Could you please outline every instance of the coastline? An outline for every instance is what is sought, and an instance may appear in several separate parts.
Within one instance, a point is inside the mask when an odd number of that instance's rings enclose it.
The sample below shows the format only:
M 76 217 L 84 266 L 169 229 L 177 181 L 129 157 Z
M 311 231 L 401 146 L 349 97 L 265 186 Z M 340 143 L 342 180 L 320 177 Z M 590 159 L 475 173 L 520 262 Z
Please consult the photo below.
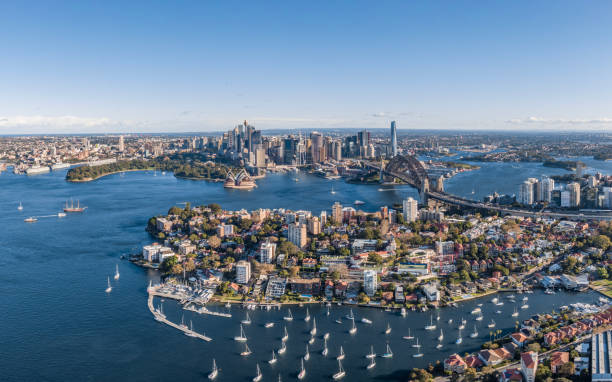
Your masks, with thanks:
M 67 182 L 76 183 L 84 183 L 94 181 L 101 178 L 111 175 L 124 172 L 128 172 L 145 171 L 156 170 L 153 168 L 150 168 L 146 169 L 133 169 L 117 171 L 112 172 L 103 174 L 98 176 L 94 178 L 87 178 L 74 180 L 68 179 L 66 179 Z

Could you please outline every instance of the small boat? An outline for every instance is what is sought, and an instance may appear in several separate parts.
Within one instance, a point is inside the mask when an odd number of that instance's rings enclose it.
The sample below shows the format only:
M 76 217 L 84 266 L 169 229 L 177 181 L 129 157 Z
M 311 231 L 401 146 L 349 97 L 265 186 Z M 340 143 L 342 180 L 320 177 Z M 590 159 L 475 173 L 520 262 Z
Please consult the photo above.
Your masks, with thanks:
M 521 307 L 521 309 L 528 309 L 529 307 L 529 305 L 527 304 L 523 304 Z
M 230 307 L 231 309 L 231 303 L 229 302 L 228 301 L 225 305 L 225 307 L 229 309 Z
M 334 321 L 338 324 L 342 324 L 342 320 L 341 319 L 337 319 Z
M 372 321 L 366 318 L 362 318 L 361 321 L 363 323 L 368 324 L 372 324 Z
M 290 309 L 288 309 L 288 315 L 283 317 L 284 320 L 287 321 L 292 321 L 293 319 L 293 317 Z
M 491 301 L 493 304 L 497 304 L 498 300 L 499 301 L 498 297 L 494 297 Z
M 284 330 L 284 334 L 282 338 L 281 339 L 282 343 L 283 342 L 287 341 L 289 337 L 288 334 L 288 333 L 285 325 Z
M 115 280 L 118 280 L 120 278 L 120 274 L 118 270 L 118 266 L 116 263 L 116 271 L 114 277 Z
M 22 203 L 20 202 L 18 207 L 16 208 L 20 211 L 24 210 L 23 209 Z
M 436 345 L 436 349 L 440 349 L 444 346 L 442 345 L 444 344 L 440 343 Z
M 412 347 L 416 348 L 420 348 L 422 346 L 419 343 L 418 338 L 416 338 L 416 340 L 415 344 L 412 344 Z
M 301 368 L 299 373 L 298 374 L 297 378 L 300 380 L 301 380 L 305 377 L 306 373 L 306 371 L 304 367 L 304 359 L 302 359 L 301 362 Z
M 515 299 L 516 298 L 515 295 L 512 294 L 505 297 L 508 299 Z
M 517 317 L 519 314 L 516 308 L 515 307 L 513 314 L 512 312 L 512 317 Z
M 326 314 L 328 317 L 330 314 L 330 307 L 328 304 Z
M 313 325 L 310 331 L 311 336 L 314 336 L 315 335 L 317 331 L 316 322 L 316 318 L 314 318 L 313 321 Z
M 368 370 L 374 368 L 376 365 L 375 359 L 371 357 L 370 362 L 366 367 Z
M 423 357 L 423 353 L 419 352 L 420 353 L 413 354 L 412 357 L 417 358 Z
M 311 316 L 310 316 L 308 308 L 306 308 L 306 315 L 304 319 L 305 322 L 309 322 L 311 318 Z
M 478 307 L 482 307 L 484 305 L 482 303 L 478 303 L 477 305 Z
M 312 335 L 308 341 L 309 342 L 307 343 L 312 345 L 315 341 L 315 337 L 313 336 Z
M 476 326 L 474 326 L 474 331 L 470 334 L 470 338 L 474 338 L 478 337 L 478 334 Z
M 327 340 L 328 338 L 329 340 L 330 334 L 329 332 L 328 332 L 326 332 L 323 337 L 323 338 Z
M 461 323 L 458 327 L 459 330 L 461 330 L 465 328 L 465 324 L 463 323 Z
M 215 359 L 213 359 L 213 366 L 211 371 L 208 375 L 208 379 L 210 380 L 214 380 L 217 376 L 218 374 L 218 370 Z
M 522 300 L 524 301 L 528 301 L 528 297 L 526 296 L 524 296 Z
M 497 310 L 496 313 L 497 314 L 502 314 L 502 311 L 501 310 Z
M 306 352 L 303 358 L 304 360 L 308 361 L 310 359 L 310 355 L 308 345 L 307 343 L 306 348 Z
M 272 358 L 267 362 L 270 364 L 275 364 L 277 361 L 276 355 L 273 349 L 272 354 Z
M 504 304 L 504 302 L 502 301 L 497 302 L 495 305 L 498 306 L 503 306 Z
M 354 320 L 354 315 L 352 309 L 350 309 L 350 313 L 349 314 L 345 316 L 345 318 L 350 320 Z
M 484 316 L 480 315 L 474 319 L 477 321 L 482 321 L 483 319 L 483 317 Z
M 453 319 L 452 318 L 448 320 L 448 324 L 452 324 L 453 323 Z
M 284 354 L 286 351 L 286 343 L 284 342 L 282 342 L 281 348 L 278 348 L 280 349 L 276 352 L 280 355 L 280 354 Z
M 434 330 L 436 329 L 436 325 L 433 324 L 433 316 L 430 316 L 430 325 L 425 326 L 425 330 Z
M 462 343 L 461 330 L 459 331 L 459 335 L 456 341 L 455 342 L 456 344 L 460 344 Z
M 386 346 L 386 352 L 381 355 L 382 358 L 391 358 L 393 357 L 393 353 L 388 343 Z
M 371 345 L 371 349 L 370 353 L 368 353 L 365 357 L 365 358 L 372 359 L 376 357 L 376 354 L 374 352 L 373 345 Z
M 110 283 L 110 279 L 111 278 L 107 277 L 107 288 L 105 290 L 106 293 L 110 293 L 112 290 L 112 288 Z
M 555 291 L 547 288 L 544 292 L 545 294 L 549 294 L 549 295 L 557 293 Z
M 351 334 L 355 334 L 357 331 L 357 327 L 355 326 L 355 322 L 353 318 L 352 322 L 352 326 L 350 330 L 349 328 L 349 333 Z
M 336 194 L 336 192 L 333 187 L 332 185 L 331 192 L 329 193 L 334 194 Z
M 245 347 L 244 351 L 239 354 L 242 356 L 247 356 L 251 354 L 252 354 L 252 352 L 248 346 L 246 342 L 245 345 Z
M 257 373 L 256 375 L 252 380 L 253 382 L 257 382 L 261 381 L 262 377 L 262 374 L 258 363 L 256 366 Z
M 387 327 L 385 330 L 385 334 L 390 334 L 392 329 L 391 328 L 389 323 L 388 322 Z
M 343 348 L 344 347 L 340 346 L 340 350 L 339 354 L 336 358 L 338 359 L 336 360 L 341 360 L 345 358 L 345 354 L 343 350 Z
M 356 200 L 352 203 L 355 205 L 364 205 L 365 203 L 365 202 L 360 200 Z
M 413 337 L 410 332 L 410 327 L 408 330 L 408 334 L 407 336 L 403 336 L 403 339 L 410 340 L 414 339 L 414 335 Z
M 181 320 L 181 324 L 179 326 L 184 329 L 188 329 L 187 325 L 184 322 L 184 315 L 183 313 Z
M 324 346 L 321 354 L 323 355 L 321 356 L 327 356 L 328 353 L 327 342 L 328 341 L 324 340 Z
M 478 307 L 474 309 L 471 312 L 471 314 L 475 314 L 473 315 L 481 313 L 481 309 Z
M 24 222 L 31 223 L 38 221 L 38 219 L 33 217 L 29 217 L 25 219 L 24 218 Z
M 401 309 L 401 313 L 400 313 L 402 317 L 405 317 L 406 315 L 406 310 L 403 306 Z
M 66 213 L 62 212 L 58 212 L 57 216 L 60 218 L 66 217 L 67 215 Z
M 467 320 L 462 317 L 461 323 L 464 325 L 467 323 Z
M 251 320 L 249 316 L 248 311 L 246 314 L 246 318 L 241 321 L 242 324 L 249 325 L 251 324 Z
M 436 320 L 439 321 L 440 321 L 440 316 L 438 312 L 437 315 Z
M 342 367 L 342 364 L 340 360 L 338 360 L 339 370 L 333 375 L 333 379 L 336 380 L 338 380 L 344 378 L 346 375 L 346 373 Z
M 274 323 L 272 322 L 268 322 L 263 326 L 266 328 L 272 328 L 274 325 Z
M 438 340 L 441 341 L 442 341 L 444 337 L 443 331 L 441 328 L 440 333 L 439 337 L 438 335 Z
M 234 337 L 234 340 L 238 342 L 246 342 L 247 340 L 247 338 L 244 332 L 244 330 L 242 324 L 240 326 L 240 335 Z

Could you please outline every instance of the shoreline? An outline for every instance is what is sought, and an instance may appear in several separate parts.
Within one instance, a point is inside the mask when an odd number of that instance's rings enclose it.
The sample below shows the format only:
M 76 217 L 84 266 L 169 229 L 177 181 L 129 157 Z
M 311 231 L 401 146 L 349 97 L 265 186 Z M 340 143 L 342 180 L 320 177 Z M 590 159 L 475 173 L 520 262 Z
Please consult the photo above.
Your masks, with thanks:
M 94 181 L 107 176 L 124 172 L 148 171 L 155 170 L 154 168 L 151 168 L 147 169 L 133 169 L 117 171 L 112 172 L 103 174 L 98 176 L 94 178 L 87 178 L 74 180 L 68 179 L 66 179 L 67 182 L 74 183 L 85 183 L 89 182 Z

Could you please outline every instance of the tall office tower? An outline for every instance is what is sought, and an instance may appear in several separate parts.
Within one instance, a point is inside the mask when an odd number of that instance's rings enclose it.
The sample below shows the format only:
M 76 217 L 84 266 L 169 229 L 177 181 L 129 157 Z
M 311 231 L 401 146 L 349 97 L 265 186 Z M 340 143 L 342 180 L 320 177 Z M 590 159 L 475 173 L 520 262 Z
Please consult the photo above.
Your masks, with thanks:
M 414 199 L 412 197 L 408 197 L 407 199 L 403 201 L 403 212 L 404 220 L 407 222 L 413 222 L 417 220 L 418 216 L 418 202 Z
M 370 134 L 367 130 L 363 130 L 363 131 L 358 132 L 358 138 L 359 146 L 363 147 L 367 147 L 370 143 Z
M 579 207 L 580 205 L 581 199 L 580 195 L 581 189 L 580 184 L 576 182 L 574 182 L 567 185 L 567 190 L 569 191 L 570 195 L 570 202 L 569 200 L 570 207 Z
M 396 122 L 392 120 L 391 125 L 391 143 L 392 157 L 398 156 L 397 155 L 397 141 Z
M 319 163 L 325 160 L 324 156 L 323 143 L 323 134 L 316 132 L 312 132 L 310 137 L 311 141 L 311 155 L 313 163 Z
M 336 202 L 332 207 L 332 217 L 334 221 L 334 223 L 338 224 L 342 224 L 343 222 L 343 218 L 342 205 L 338 202 Z
M 540 190 L 541 194 L 539 196 L 539 200 L 542 201 L 549 203 L 551 202 L 551 197 L 553 189 L 554 191 L 555 184 L 554 179 L 548 178 L 544 178 L 539 182 L 541 183 Z
M 534 187 L 532 181 L 526 179 L 519 187 L 519 191 L 518 202 L 525 205 L 530 205 L 534 203 Z
M 125 150 L 124 142 L 124 138 L 122 134 L 119 138 L 118 149 L 121 153 L 122 152 Z
M 335 140 L 332 144 L 332 150 L 331 155 L 333 159 L 337 161 L 341 161 L 342 159 L 342 142 L 339 140 Z
M 297 223 L 291 223 L 288 227 L 288 240 L 300 248 L 304 248 L 306 246 L 307 236 L 307 228 L 305 224 Z

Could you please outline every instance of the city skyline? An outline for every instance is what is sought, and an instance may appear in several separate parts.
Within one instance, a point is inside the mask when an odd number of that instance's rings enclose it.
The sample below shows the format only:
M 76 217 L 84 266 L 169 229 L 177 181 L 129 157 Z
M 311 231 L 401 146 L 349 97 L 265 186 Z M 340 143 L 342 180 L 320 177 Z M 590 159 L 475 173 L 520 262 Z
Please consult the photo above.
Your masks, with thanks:
M 606 91 L 612 84 L 610 72 L 612 28 L 606 18 L 612 6 L 609 2 L 573 3 L 534 3 L 523 1 L 510 4 L 477 4 L 461 2 L 437 4 L 341 2 L 333 4 L 317 2 L 304 6 L 269 2 L 248 4 L 182 2 L 180 7 L 165 4 L 106 2 L 102 4 L 70 2 L 29 6 L 24 3 L 0 4 L 4 56 L 0 69 L 7 74 L 0 99 L 0 134 L 196 132 L 224 131 L 245 118 L 260 129 L 386 128 L 396 119 L 399 129 L 518 130 L 606 130 L 612 126 L 612 116 L 608 109 L 612 96 Z

